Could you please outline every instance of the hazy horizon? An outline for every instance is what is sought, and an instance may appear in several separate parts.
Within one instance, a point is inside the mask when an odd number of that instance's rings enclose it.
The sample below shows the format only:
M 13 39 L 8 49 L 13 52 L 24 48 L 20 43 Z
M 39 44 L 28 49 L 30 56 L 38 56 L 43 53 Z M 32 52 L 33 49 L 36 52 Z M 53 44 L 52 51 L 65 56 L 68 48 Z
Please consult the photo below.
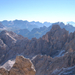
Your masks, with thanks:
M 65 24 L 68 24 L 68 22 L 73 22 L 75 21 L 70 21 L 64 22 L 63 21 L 51 22 L 46 21 L 42 22 L 38 21 L 34 21 L 35 22 L 45 23 L 45 22 L 49 23 L 53 23 L 62 22 Z M 0 21 L 0 22 L 5 21 L 11 21 L 20 20 L 24 21 L 33 22 L 33 21 L 31 21 L 19 19 L 16 19 L 12 20 L 4 20 Z M 73 26 L 74 26 L 74 25 L 73 24 Z

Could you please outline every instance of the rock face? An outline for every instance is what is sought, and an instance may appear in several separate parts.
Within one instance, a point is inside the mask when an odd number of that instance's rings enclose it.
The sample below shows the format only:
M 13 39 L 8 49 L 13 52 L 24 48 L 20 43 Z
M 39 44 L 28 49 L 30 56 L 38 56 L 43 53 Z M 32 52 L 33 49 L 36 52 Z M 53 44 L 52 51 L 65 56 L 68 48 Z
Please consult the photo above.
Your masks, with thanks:
M 65 50 L 67 50 L 69 52 L 74 52 L 75 50 L 75 45 L 74 47 L 75 43 L 75 31 L 74 33 L 70 33 L 69 37 L 67 38 L 67 42 L 65 44 Z
M 51 75 L 75 75 L 75 66 L 72 67 L 64 68 L 63 68 L 59 70 L 56 69 L 56 71 L 55 69 Z
M 49 48 L 48 51 L 48 55 L 53 56 L 56 52 L 57 54 L 59 49 L 60 50 L 64 48 L 64 45 L 68 37 L 68 31 L 64 30 L 66 29 L 61 29 L 60 26 L 56 25 L 53 25 L 53 26 L 50 32 L 49 32 L 45 35 L 42 37 L 42 39 L 47 41 L 49 45 L 48 48 Z M 56 50 L 56 51 L 55 52 L 55 50 Z
M 22 56 L 17 56 L 16 59 L 16 61 L 12 68 L 11 67 L 10 71 L 8 71 L 2 68 L 0 70 L 0 74 L 3 75 L 35 75 L 36 72 L 33 65 L 30 60 L 25 58 Z
M 10 51 L 12 47 L 16 45 L 14 44 L 18 41 L 16 40 L 23 40 L 25 38 L 12 32 L 6 31 L 7 30 L 3 31 L 0 33 L 0 62 L 3 61 L 5 60 L 3 59 L 7 56 L 4 56 L 9 53 L 9 49 Z M 12 53 L 11 51 L 10 53 Z
M 36 75 L 52 75 L 53 74 L 54 75 L 58 75 L 58 73 L 63 72 L 64 69 L 62 68 L 68 68 L 74 66 L 75 64 L 75 52 L 73 53 L 68 53 L 61 57 L 52 58 L 49 56 L 44 55 L 44 56 L 39 55 L 37 56 L 36 57 L 34 60 L 32 60 L 36 70 Z M 58 69 L 57 74 L 55 73 L 56 74 L 53 73 L 56 69 L 57 71 Z M 60 75 L 62 75 L 61 73 Z M 67 70 L 68 70 L 69 69 L 67 69 Z M 74 70 L 74 69 L 73 68 L 73 70 Z
M 0 75 L 8 75 L 8 71 L 3 68 L 1 68 L 0 71 Z

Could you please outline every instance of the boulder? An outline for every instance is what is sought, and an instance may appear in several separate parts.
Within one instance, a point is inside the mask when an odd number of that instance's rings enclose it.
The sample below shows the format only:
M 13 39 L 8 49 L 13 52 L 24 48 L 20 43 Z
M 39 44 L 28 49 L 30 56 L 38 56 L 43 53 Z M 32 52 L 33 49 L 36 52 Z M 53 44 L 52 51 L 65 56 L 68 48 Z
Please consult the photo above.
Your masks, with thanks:
M 0 74 L 3 75 L 35 75 L 36 72 L 32 63 L 29 59 L 27 59 L 22 56 L 17 56 L 16 59 L 15 63 L 11 69 L 9 70 L 11 71 L 8 71 L 3 68 L 0 69 Z

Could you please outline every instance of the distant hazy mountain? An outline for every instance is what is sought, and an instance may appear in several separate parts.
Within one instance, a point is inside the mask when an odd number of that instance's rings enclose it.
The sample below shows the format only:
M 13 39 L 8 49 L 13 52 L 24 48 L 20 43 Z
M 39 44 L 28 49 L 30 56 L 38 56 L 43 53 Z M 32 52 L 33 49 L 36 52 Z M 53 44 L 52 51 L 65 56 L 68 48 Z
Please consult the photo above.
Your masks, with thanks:
M 62 28 L 64 28 L 68 31 L 70 32 L 68 33 L 73 32 L 75 31 L 75 27 L 70 24 L 66 24 L 66 25 L 62 22 L 58 22 L 57 23 L 53 23 L 53 24 L 57 24 Z
M 14 30 L 12 31 L 19 29 L 28 29 L 30 31 L 34 28 L 39 28 L 44 26 L 48 27 L 53 23 L 47 22 L 42 23 L 38 21 L 38 22 L 33 21 L 31 22 L 21 20 L 17 20 L 11 21 L 3 20 L 5 21 L 1 21 L 1 22 L 4 26 L 8 28 L 8 30 Z
M 0 28 L 3 28 L 4 26 L 0 21 Z
M 2 30 L 6 30 L 5 26 L 0 22 L 0 33 Z
M 38 21 L 38 22 L 33 21 L 29 23 L 39 26 L 40 27 L 46 26 L 47 27 L 48 27 L 53 24 L 49 22 L 46 22 L 42 23 Z
M 44 22 L 43 24 L 47 27 L 51 26 L 53 24 L 49 22 Z
M 14 32 L 25 37 L 28 37 L 28 34 L 31 32 L 27 29 L 21 29 L 14 31 Z
M 48 28 L 45 26 L 39 28 L 35 28 L 30 31 L 27 29 L 21 29 L 14 31 L 16 33 L 28 38 L 31 39 L 34 37 L 39 38 L 43 36 L 45 34 L 47 34 L 45 33 L 49 31 L 51 27 L 49 28 Z
M 27 21 L 19 20 L 9 21 L 5 20 L 1 22 L 3 23 L 2 24 L 7 27 L 13 28 L 13 29 L 17 28 L 15 29 L 25 29 L 32 30 L 34 28 L 38 28 L 38 26 L 34 24 L 31 24 L 31 23 Z
M 57 22 L 55 23 L 54 23 L 48 27 L 44 26 L 39 28 L 35 28 L 30 31 L 26 29 L 22 29 L 14 31 L 16 33 L 28 38 L 31 39 L 34 37 L 39 38 L 46 34 L 49 30 L 50 32 L 50 30 L 52 27 L 52 26 L 56 24 L 57 26 L 57 24 L 62 28 L 64 28 L 68 31 L 70 32 L 68 33 L 73 32 L 75 31 L 75 27 L 71 26 L 73 25 L 68 24 L 66 25 L 62 22 Z
M 67 24 L 70 24 L 74 26 L 75 28 L 75 22 L 71 21 L 67 22 Z
M 1 28 L 5 26 L 5 29 L 4 30 L 14 31 L 15 33 L 19 34 L 25 37 L 27 37 L 27 38 L 32 39 L 33 37 L 39 38 L 46 34 L 47 32 L 50 31 L 51 28 L 52 28 L 52 25 L 58 24 L 61 28 L 65 28 L 67 31 L 69 31 L 69 34 L 70 32 L 74 32 L 75 31 L 75 27 L 74 27 L 71 24 L 73 24 L 74 25 L 74 22 L 71 22 L 65 25 L 63 22 L 56 22 L 56 23 L 44 22 L 44 23 L 41 23 L 39 21 L 38 22 L 32 21 L 32 22 L 28 22 L 28 21 L 22 21 L 22 20 L 7 21 L 7 20 L 2 21 L 2 24 L 0 24 L 1 25 Z M 0 29 L 1 32 L 3 29 L 2 30 Z M 70 23 L 72 23 L 70 24 Z M 2 24 L 4 24 L 2 25 Z M 3 26 L 3 25 L 5 25 Z
M 39 27 L 43 27 L 44 26 L 42 22 L 41 24 L 38 20 L 38 22 L 33 21 L 29 23 L 32 23 L 30 24 L 37 25 Z

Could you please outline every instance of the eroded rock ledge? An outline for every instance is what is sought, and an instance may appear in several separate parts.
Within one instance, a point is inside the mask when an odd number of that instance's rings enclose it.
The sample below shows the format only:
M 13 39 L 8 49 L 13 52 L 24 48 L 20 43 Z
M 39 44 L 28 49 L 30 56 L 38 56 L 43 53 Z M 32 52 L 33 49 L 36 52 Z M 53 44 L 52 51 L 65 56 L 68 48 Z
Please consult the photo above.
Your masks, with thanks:
M 29 59 L 24 58 L 23 56 L 17 56 L 16 59 L 15 63 L 11 69 L 10 70 L 10 71 L 7 70 L 3 68 L 0 68 L 0 75 L 35 75 L 36 72 L 32 63 Z

